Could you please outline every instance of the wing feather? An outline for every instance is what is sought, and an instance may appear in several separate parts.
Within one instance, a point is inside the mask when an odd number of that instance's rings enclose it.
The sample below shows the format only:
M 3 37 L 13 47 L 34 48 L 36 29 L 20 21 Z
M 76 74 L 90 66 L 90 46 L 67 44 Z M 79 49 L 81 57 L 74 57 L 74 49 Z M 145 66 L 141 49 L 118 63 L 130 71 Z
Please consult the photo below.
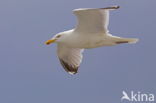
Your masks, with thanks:
M 62 44 L 63 45 L 58 44 L 58 49 L 57 51 L 58 57 L 60 61 L 60 62 L 65 70 L 66 71 L 71 74 L 76 74 L 80 65 L 80 64 L 82 60 L 83 55 L 82 57 L 82 55 L 83 49 L 75 48 L 70 48 Z
M 107 26 L 108 28 L 109 20 L 109 10 L 119 9 L 118 8 L 120 7 L 118 6 L 115 6 L 111 7 L 104 8 L 92 9 L 77 9 L 73 10 L 73 11 L 76 16 L 78 20 L 78 23 L 76 27 L 75 31 L 84 32 L 99 33 L 97 32 L 107 33 L 108 31 Z

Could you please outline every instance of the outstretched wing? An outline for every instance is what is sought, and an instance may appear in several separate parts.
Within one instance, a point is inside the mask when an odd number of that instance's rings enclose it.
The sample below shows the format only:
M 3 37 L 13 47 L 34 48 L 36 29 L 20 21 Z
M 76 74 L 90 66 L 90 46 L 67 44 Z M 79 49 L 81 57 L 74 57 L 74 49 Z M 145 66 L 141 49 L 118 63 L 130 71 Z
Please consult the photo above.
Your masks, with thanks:
M 72 74 L 76 74 L 80 65 L 80 64 L 82 60 L 83 55 L 82 57 L 82 55 L 83 49 L 76 48 L 72 48 L 66 47 L 66 46 L 62 44 L 63 45 L 59 44 L 58 43 L 58 47 L 57 51 L 58 57 L 60 61 L 60 62 L 65 70 L 69 73 Z
M 73 10 L 74 14 L 77 16 L 78 22 L 77 26 L 76 27 L 75 31 L 84 32 L 90 32 L 88 33 L 92 32 L 95 33 L 102 32 L 107 33 L 108 31 L 107 26 L 108 28 L 109 20 L 109 10 L 119 9 L 118 8 L 120 7 L 118 6 L 114 6 L 112 7 L 103 8 L 93 9 L 77 9 Z

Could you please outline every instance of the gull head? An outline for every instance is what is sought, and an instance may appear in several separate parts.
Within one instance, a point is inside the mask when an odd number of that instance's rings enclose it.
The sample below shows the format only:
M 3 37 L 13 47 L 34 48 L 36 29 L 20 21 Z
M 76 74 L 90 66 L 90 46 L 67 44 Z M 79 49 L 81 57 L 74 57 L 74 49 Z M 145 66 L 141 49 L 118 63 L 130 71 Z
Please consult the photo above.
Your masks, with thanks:
M 48 45 L 52 43 L 54 43 L 58 42 L 62 39 L 63 35 L 61 34 L 57 34 L 49 40 L 46 41 L 45 44 Z

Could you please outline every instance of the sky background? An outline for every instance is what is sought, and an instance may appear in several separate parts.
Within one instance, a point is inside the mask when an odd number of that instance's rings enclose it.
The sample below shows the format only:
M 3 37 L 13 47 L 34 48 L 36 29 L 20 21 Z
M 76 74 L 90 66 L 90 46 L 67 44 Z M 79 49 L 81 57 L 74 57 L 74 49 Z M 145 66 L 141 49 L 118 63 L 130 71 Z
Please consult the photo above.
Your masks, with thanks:
M 121 102 L 122 91 L 125 90 L 128 94 L 132 90 L 136 92 L 139 91 L 142 93 L 152 93 L 156 95 L 156 48 L 155 44 L 156 38 L 156 8 L 155 10 L 156 0 L 0 0 L 0 103 L 124 103 L 127 101 Z M 78 8 L 100 8 L 120 4 L 121 8 L 115 11 L 111 11 L 110 16 L 110 22 L 109 29 L 112 34 L 123 37 L 135 37 L 141 40 L 136 44 L 127 44 L 110 47 L 105 47 L 94 49 L 85 50 L 83 61 L 79 69 L 79 73 L 75 75 L 70 75 L 62 68 L 56 55 L 56 45 L 47 46 L 43 43 L 54 35 L 59 32 L 73 28 L 75 26 L 76 20 L 75 16 L 72 14 L 72 10 Z

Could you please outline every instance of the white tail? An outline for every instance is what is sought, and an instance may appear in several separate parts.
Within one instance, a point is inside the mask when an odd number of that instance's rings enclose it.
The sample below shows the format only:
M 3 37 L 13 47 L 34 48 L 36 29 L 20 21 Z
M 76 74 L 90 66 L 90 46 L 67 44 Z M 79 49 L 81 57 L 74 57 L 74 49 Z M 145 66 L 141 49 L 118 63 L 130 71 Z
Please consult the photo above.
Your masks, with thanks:
M 135 43 L 139 41 L 139 39 L 133 38 L 129 38 L 128 41 L 128 43 Z
M 118 37 L 114 37 L 113 40 L 114 40 L 116 44 L 129 43 L 131 44 L 134 43 L 138 42 L 139 39 L 133 38 L 124 38 Z

